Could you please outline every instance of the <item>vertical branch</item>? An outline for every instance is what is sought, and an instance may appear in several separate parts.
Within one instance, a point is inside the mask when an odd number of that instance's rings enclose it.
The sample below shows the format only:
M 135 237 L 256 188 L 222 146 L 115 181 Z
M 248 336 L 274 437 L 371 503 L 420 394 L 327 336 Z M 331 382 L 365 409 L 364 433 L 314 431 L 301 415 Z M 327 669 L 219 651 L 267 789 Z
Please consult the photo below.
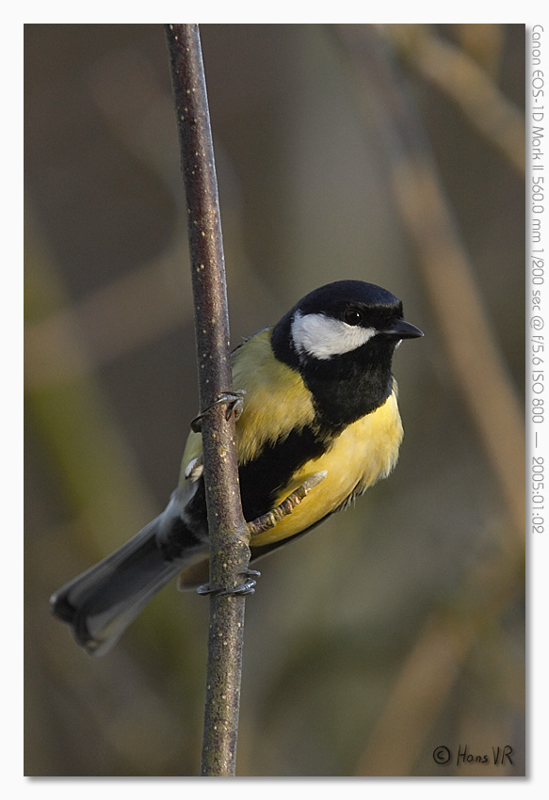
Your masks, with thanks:
M 229 332 L 223 250 L 215 166 L 199 31 L 198 25 L 167 25 L 166 32 L 170 56 L 183 171 L 187 198 L 201 408 L 207 410 L 202 419 L 204 471 L 210 541 L 210 586 L 231 590 L 238 585 L 248 566 L 249 556 L 240 499 L 235 442 L 234 418 L 223 404 L 211 405 L 219 396 L 232 389 L 229 344 Z M 202 775 L 234 775 L 240 690 L 245 598 L 241 596 L 211 594 L 210 623 Z

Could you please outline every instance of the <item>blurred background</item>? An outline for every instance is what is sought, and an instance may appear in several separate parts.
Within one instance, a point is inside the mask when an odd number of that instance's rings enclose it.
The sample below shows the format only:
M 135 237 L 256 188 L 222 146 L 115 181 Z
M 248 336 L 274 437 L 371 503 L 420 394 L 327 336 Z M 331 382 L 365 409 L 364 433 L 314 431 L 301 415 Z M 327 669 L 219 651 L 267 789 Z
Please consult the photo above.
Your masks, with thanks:
M 525 34 L 523 25 L 388 26 L 208 25 L 201 29 L 219 180 L 233 343 L 277 319 L 306 292 L 333 279 L 352 278 L 378 283 L 403 298 L 406 318 L 424 330 L 425 339 L 404 343 L 394 358 L 405 437 L 396 471 L 347 511 L 263 562 L 257 593 L 248 600 L 237 774 L 245 776 L 524 775 L 524 86 Z M 26 289 L 26 775 L 192 776 L 199 772 L 205 676 L 208 601 L 168 586 L 152 601 L 109 656 L 94 661 L 74 643 L 67 627 L 50 617 L 48 599 L 55 589 L 124 542 L 162 509 L 175 485 L 189 422 L 198 410 L 186 217 L 165 39 L 161 25 L 27 25 L 25 31 Z M 472 757 L 488 755 L 490 764 L 457 758 L 465 746 Z M 511 760 L 500 761 L 505 746 L 512 747 Z

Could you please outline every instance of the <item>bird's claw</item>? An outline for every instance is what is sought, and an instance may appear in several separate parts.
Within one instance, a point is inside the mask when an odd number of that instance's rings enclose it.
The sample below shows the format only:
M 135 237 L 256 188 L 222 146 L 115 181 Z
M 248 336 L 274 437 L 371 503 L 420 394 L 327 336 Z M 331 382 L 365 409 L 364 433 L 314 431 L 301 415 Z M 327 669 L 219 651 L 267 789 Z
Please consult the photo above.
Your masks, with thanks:
M 247 570 L 244 574 L 246 579 L 243 583 L 238 585 L 232 589 L 224 589 L 212 587 L 208 584 L 201 585 L 196 589 L 197 593 L 201 595 L 214 594 L 219 597 L 235 595 L 236 596 L 240 596 L 254 593 L 255 591 L 256 582 L 255 578 L 259 577 L 261 573 L 256 570 Z
M 193 419 L 190 426 L 193 432 L 197 433 L 201 432 L 202 424 L 202 420 L 207 413 L 214 407 L 221 404 L 227 404 L 225 415 L 227 421 L 234 412 L 236 422 L 240 418 L 243 408 L 245 390 L 234 390 L 236 391 L 225 392 L 221 394 L 202 412 Z

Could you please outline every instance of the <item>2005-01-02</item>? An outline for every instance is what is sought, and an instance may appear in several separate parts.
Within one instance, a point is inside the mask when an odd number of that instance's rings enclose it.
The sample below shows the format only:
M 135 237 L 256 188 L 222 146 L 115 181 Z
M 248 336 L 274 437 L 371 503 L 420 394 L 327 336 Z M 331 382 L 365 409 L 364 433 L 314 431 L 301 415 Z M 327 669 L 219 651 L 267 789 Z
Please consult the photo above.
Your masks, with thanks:
M 534 456 L 532 459 L 532 473 L 531 477 L 532 499 L 532 531 L 535 533 L 544 533 L 544 518 L 540 513 L 544 508 L 544 497 L 541 493 L 544 488 L 544 475 L 545 469 L 544 458 L 541 456 Z

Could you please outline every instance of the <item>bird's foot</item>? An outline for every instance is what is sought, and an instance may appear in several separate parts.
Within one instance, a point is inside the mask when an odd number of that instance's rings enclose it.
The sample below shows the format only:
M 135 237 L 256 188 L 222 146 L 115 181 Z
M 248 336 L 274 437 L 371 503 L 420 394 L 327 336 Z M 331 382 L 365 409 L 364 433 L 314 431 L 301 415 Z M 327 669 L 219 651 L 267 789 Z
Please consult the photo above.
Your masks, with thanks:
M 203 418 L 211 409 L 218 405 L 223 404 L 227 404 L 226 413 L 226 419 L 228 420 L 233 412 L 235 416 L 235 421 L 238 421 L 243 409 L 245 390 L 234 390 L 236 391 L 225 392 L 221 394 L 202 412 L 191 421 L 191 429 L 197 433 L 201 432 Z
M 224 589 L 212 587 L 208 584 L 205 584 L 197 588 L 197 593 L 201 595 L 214 594 L 220 597 L 233 595 L 238 596 L 252 594 L 255 592 L 256 581 L 255 578 L 260 577 L 260 571 L 248 569 L 244 574 L 245 581 L 232 589 Z

